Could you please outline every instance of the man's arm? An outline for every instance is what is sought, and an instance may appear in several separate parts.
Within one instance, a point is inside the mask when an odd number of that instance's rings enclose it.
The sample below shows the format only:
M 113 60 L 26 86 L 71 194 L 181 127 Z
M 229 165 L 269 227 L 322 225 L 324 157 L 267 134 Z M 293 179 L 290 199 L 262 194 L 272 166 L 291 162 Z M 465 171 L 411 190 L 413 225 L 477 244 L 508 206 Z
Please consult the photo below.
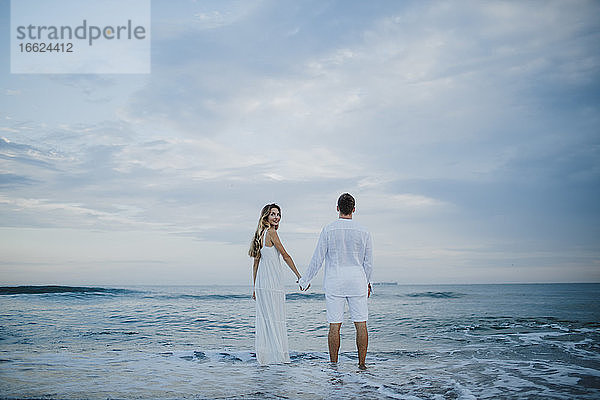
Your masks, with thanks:
M 327 251 L 327 247 L 325 229 L 323 229 L 320 234 L 318 242 L 309 265 L 307 269 L 298 283 L 303 290 L 308 289 L 309 283 L 313 279 L 320 269 L 322 265 Z
M 373 267 L 372 244 L 372 240 L 369 232 L 366 243 L 365 254 L 363 262 L 363 267 L 366 277 L 368 285 L 368 295 L 370 296 L 372 289 L 372 273 Z

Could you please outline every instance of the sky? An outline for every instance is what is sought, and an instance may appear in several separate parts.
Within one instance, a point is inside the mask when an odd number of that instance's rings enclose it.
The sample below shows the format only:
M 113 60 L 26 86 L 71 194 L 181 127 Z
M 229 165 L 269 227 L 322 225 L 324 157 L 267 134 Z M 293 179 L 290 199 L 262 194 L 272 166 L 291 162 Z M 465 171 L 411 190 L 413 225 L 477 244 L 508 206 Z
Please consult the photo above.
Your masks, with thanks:
M 123 285 L 184 285 L 249 284 L 252 261 L 246 254 L 263 205 L 274 201 L 283 208 L 279 237 L 301 272 L 307 267 L 322 227 L 337 218 L 336 203 L 339 194 L 349 191 L 357 200 L 355 219 L 371 231 L 374 244 L 374 280 L 412 284 L 600 282 L 600 1 L 560 1 L 278 1 L 151 1 L 151 74 L 10 74 L 10 2 L 0 1 L 0 103 L 0 284 Z M 295 282 L 290 270 L 287 284 Z

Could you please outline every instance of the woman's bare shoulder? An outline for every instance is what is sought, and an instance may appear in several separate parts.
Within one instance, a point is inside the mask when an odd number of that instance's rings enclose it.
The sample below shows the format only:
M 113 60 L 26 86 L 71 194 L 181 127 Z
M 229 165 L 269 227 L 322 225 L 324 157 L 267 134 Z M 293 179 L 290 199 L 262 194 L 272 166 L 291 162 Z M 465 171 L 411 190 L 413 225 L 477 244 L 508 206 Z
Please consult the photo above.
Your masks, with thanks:
M 277 230 L 274 228 L 270 227 L 266 232 L 266 236 L 268 239 L 273 240 L 274 238 L 278 238 Z
M 277 236 L 277 233 L 275 229 L 271 227 L 269 227 L 266 232 L 267 237 L 271 238 L 272 237 Z

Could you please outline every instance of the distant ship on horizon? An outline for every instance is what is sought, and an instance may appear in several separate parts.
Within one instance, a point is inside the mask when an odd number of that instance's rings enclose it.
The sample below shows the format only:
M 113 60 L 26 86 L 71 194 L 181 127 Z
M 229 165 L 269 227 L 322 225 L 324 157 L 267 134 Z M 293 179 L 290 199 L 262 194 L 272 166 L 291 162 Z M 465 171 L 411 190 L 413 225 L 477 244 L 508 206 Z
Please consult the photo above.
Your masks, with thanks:
M 373 285 L 380 286 L 385 286 L 398 285 L 398 283 L 396 282 L 374 282 Z

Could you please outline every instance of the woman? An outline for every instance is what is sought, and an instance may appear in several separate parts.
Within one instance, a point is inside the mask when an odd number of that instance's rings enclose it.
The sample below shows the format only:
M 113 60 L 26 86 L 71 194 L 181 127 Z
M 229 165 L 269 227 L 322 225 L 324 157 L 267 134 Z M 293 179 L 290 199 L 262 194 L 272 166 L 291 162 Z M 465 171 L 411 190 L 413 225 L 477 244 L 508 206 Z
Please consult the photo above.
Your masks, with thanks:
M 297 277 L 301 277 L 291 257 L 285 250 L 278 236 L 277 231 L 281 217 L 281 211 L 279 206 L 275 204 L 268 204 L 262 210 L 258 225 L 248 254 L 254 258 L 253 273 L 254 290 L 252 296 L 256 301 L 256 334 L 255 345 L 258 364 L 289 363 L 287 331 L 285 319 L 285 293 L 283 287 L 283 268 L 280 261 L 280 255 Z

